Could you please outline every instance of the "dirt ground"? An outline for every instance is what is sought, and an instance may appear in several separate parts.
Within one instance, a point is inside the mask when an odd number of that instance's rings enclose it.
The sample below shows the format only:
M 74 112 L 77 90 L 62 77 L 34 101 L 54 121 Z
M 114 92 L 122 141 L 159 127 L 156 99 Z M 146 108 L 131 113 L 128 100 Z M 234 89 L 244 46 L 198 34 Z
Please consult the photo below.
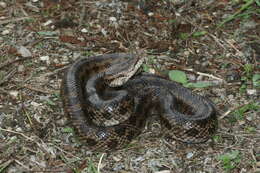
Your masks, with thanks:
M 228 172 L 237 173 L 260 173 L 260 125 L 259 106 L 260 70 L 259 66 L 260 54 L 260 0 L 188 0 L 135 0 L 131 1 L 123 0 L 85 0 L 80 1 L 72 0 L 0 0 L 0 172 L 67 172 L 108 173 L 112 172 L 127 173 L 210 173 Z M 179 70 L 186 73 L 189 82 L 198 83 L 191 88 L 194 92 L 209 98 L 215 103 L 220 114 L 218 131 L 212 139 L 203 144 L 189 145 L 174 141 L 169 142 L 161 137 L 163 133 L 158 122 L 149 121 L 143 133 L 128 146 L 121 150 L 109 153 L 96 153 L 89 151 L 79 141 L 63 112 L 59 90 L 62 77 L 64 70 L 80 56 L 88 56 L 116 52 L 129 52 L 140 48 L 147 52 L 149 59 L 143 69 L 167 76 L 170 70 Z

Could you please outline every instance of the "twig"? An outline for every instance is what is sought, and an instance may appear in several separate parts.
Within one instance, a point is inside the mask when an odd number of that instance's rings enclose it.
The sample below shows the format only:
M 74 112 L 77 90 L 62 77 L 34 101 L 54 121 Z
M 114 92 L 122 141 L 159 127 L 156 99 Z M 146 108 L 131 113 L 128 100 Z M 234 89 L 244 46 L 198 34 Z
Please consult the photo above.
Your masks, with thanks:
M 218 38 L 214 35 L 210 33 L 207 34 L 214 39 L 217 44 L 225 50 L 226 50 L 226 47 L 221 44 Z
M 4 80 L 3 78 L 0 82 L 0 86 L 11 78 L 16 72 L 16 68 L 12 68 L 14 69 L 11 69 L 8 73 L 4 78 Z
M 242 55 L 243 53 L 234 46 L 229 40 L 225 40 L 228 44 L 240 54 Z
M 47 73 L 41 76 L 44 77 L 48 77 L 56 74 L 60 72 L 61 71 L 66 70 L 64 69 L 68 68 L 68 66 L 64 66 L 64 67 L 57 69 L 52 72 Z
M 203 76 L 207 76 L 207 77 L 215 79 L 220 81 L 226 83 L 224 79 L 219 78 L 211 74 L 208 74 L 200 72 L 196 72 L 197 74 Z
M 34 57 L 24 57 L 22 58 L 15 59 L 10 61 L 11 60 L 8 60 L 2 64 L 0 64 L 0 69 L 2 69 L 2 68 L 10 65 L 19 61 L 23 61 Z
M 33 141 L 35 141 L 33 139 L 27 136 L 22 133 L 10 130 L 6 129 L 4 129 L 0 127 L 0 131 L 3 131 L 11 133 L 20 135 L 28 140 Z
M 257 160 L 254 154 L 253 149 L 250 149 L 250 153 L 252 157 L 254 162 L 257 162 Z M 255 169 L 255 165 L 253 165 L 254 170 Z
M 223 114 L 223 115 L 219 117 L 219 119 L 223 119 L 224 118 L 233 111 L 236 109 L 232 108 L 230 109 L 224 113 Z
M 103 153 L 100 158 L 99 161 L 97 169 L 97 172 L 100 173 L 100 169 L 102 160 L 105 154 L 106 153 Z
M 2 88 L 0 88 L 0 93 L 1 93 L 10 94 Z
M 0 165 L 0 171 L 2 171 L 10 165 L 14 160 L 9 160 L 4 163 Z
M 200 72 L 197 72 L 193 69 L 185 69 L 185 70 L 193 72 L 197 74 L 198 75 L 204 76 L 218 80 L 224 83 L 226 83 L 226 81 L 225 80 L 215 76 L 211 74 L 204 73 Z
M 32 18 L 34 16 L 29 16 L 25 17 L 21 17 L 7 20 L 1 21 L 0 20 L 0 25 L 7 24 L 8 23 L 15 22 L 28 19 Z
M 222 131 L 219 131 L 219 133 L 220 133 L 233 136 L 236 137 L 241 137 L 246 138 L 246 137 L 251 139 L 252 138 L 260 138 L 260 135 L 257 135 L 260 133 L 255 132 L 257 133 L 252 134 L 248 134 L 234 133 L 230 133 Z
M 82 159 L 78 157 L 69 152 L 66 151 L 60 148 L 61 147 L 54 145 L 56 144 L 51 143 L 54 147 L 62 152 L 67 154 L 77 159 L 77 160 L 81 160 Z
M 85 16 L 86 11 L 86 7 L 84 3 L 84 0 L 80 0 L 80 5 L 82 8 L 80 15 L 80 16 L 79 26 L 81 27 Z
M 14 161 L 28 171 L 31 171 L 31 169 L 23 164 L 19 161 L 15 159 Z
M 29 85 L 24 85 L 20 86 L 31 90 L 34 91 L 46 94 L 52 94 L 55 92 L 51 91 L 44 89 L 45 90 L 41 89 L 35 88 Z

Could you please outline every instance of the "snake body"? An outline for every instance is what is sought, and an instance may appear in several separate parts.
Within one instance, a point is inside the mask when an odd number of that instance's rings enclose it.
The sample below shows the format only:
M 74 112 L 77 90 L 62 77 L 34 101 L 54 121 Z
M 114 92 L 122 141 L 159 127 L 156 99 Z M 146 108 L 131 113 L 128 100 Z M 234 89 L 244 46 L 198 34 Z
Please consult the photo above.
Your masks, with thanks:
M 147 118 L 151 113 L 155 113 L 160 116 L 164 134 L 180 141 L 190 143 L 198 143 L 206 141 L 210 138 L 217 128 L 217 120 L 216 111 L 213 104 L 209 99 L 193 93 L 188 89 L 175 82 L 167 80 L 155 75 L 149 74 L 144 74 L 135 75 L 118 86 L 112 86 L 106 81 L 109 75 L 119 73 L 125 70 L 120 62 L 124 62 L 128 66 L 132 65 L 130 61 L 139 55 L 120 53 L 118 54 L 109 54 L 87 58 L 82 58 L 73 63 L 66 72 L 62 81 L 61 94 L 65 113 L 73 125 L 81 141 L 91 150 L 108 151 L 122 148 L 141 133 Z

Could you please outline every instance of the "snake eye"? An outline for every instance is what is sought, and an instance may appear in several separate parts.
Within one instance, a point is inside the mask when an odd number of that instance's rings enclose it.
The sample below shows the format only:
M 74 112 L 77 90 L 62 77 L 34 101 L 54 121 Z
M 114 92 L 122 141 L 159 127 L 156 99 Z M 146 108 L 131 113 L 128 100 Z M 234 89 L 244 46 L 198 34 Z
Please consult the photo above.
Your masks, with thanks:
M 113 112 L 114 108 L 111 106 L 110 106 L 106 107 L 106 108 L 109 113 Z
M 96 133 L 97 137 L 101 140 L 105 140 L 103 139 L 107 137 L 107 133 L 102 130 L 101 130 L 99 131 L 98 131 L 97 135 Z

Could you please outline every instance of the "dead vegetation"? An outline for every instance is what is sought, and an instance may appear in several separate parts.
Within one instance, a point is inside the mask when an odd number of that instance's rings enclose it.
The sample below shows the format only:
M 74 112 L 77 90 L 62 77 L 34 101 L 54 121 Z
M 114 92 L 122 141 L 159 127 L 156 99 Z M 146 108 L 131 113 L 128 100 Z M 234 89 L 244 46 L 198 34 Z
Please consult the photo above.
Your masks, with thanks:
M 0 172 L 46 172 L 86 172 L 93 173 L 102 172 L 106 173 L 113 172 L 127 173 L 138 172 L 146 173 L 211 172 L 260 172 L 260 148 L 259 87 L 260 31 L 260 5 L 258 0 L 236 1 L 217 0 L 213 1 L 203 0 L 198 1 L 160 0 L 121 1 L 117 0 L 89 0 L 83 1 L 69 0 L 65 1 L 51 0 L 0 0 Z M 79 57 L 115 52 L 128 52 L 136 49 L 145 49 L 150 57 L 143 70 L 154 71 L 163 75 L 168 75 L 169 71 L 178 70 L 185 72 L 189 83 L 200 83 L 192 87 L 195 92 L 207 96 L 215 103 L 220 113 L 219 122 L 219 130 L 212 140 L 204 144 L 196 145 L 188 145 L 174 141 L 170 143 L 161 137 L 160 125 L 155 122 L 149 122 L 143 134 L 124 149 L 111 153 L 93 153 L 87 150 L 77 139 L 63 114 L 59 93 L 61 77 L 67 65 Z M 210 82 L 212 84 L 206 87 L 201 83 Z

